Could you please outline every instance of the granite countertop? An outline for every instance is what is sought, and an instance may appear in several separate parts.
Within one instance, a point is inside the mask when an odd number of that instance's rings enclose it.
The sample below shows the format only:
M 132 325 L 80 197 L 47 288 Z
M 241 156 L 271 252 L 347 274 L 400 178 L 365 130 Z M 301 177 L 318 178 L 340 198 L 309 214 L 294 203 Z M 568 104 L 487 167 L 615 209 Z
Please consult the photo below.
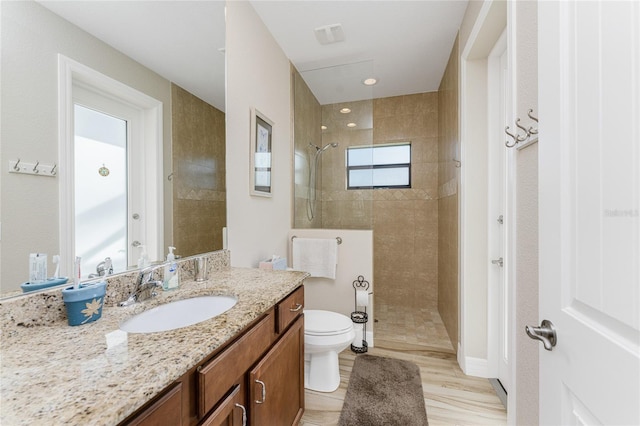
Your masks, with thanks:
M 308 275 L 304 272 L 266 271 L 255 269 L 232 268 L 208 274 L 210 278 L 204 282 L 182 282 L 178 290 L 161 292 L 156 298 L 127 307 L 104 307 L 99 321 L 73 328 L 60 321 L 50 325 L 33 327 L 22 327 L 3 337 L 0 352 L 0 425 L 69 424 L 113 425 L 120 422 L 181 376 L 301 284 Z M 238 303 L 227 312 L 209 320 L 187 327 L 165 332 L 142 334 L 126 333 L 118 329 L 119 322 L 156 305 L 200 295 L 232 295 L 238 297 Z

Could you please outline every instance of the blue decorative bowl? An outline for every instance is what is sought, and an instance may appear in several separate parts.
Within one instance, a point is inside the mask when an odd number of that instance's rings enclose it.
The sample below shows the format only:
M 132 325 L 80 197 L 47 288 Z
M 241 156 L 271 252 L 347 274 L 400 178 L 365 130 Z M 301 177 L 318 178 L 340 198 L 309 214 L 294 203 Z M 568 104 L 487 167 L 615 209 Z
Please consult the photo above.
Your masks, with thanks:
M 26 282 L 21 284 L 21 288 L 24 293 L 28 292 L 47 288 L 55 286 L 64 284 L 68 281 L 68 277 L 61 277 L 57 278 L 48 278 L 47 280 L 35 282 Z
M 104 297 L 106 293 L 106 281 L 94 283 L 81 284 L 80 288 L 68 287 L 62 290 L 63 299 L 66 307 L 69 326 L 75 326 L 85 324 L 98 320 L 101 316 L 104 303 Z

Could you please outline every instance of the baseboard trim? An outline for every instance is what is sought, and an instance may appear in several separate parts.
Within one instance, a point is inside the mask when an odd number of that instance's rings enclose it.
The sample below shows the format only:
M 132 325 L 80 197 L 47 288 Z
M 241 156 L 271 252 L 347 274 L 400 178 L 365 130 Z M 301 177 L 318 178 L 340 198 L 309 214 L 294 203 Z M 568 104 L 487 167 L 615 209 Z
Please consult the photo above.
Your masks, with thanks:
M 464 356 L 464 353 L 460 344 L 459 343 L 458 348 L 457 357 L 458 363 L 464 374 L 475 377 L 490 378 L 489 369 L 489 364 L 487 359 Z
M 498 379 L 492 378 L 490 378 L 489 381 L 496 393 L 496 394 L 502 403 L 506 410 L 507 409 L 509 408 L 507 406 L 508 402 L 508 396 L 506 391 Z
M 365 339 L 367 342 L 368 347 L 374 347 L 374 338 L 373 331 L 367 331 L 365 337 Z

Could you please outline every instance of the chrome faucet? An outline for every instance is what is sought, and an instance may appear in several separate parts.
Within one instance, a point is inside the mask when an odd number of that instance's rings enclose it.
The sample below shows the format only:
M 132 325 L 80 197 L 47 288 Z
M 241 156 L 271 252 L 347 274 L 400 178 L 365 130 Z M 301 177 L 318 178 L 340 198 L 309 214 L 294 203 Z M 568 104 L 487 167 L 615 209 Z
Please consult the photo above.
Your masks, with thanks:
M 113 266 L 112 261 L 110 257 L 106 257 L 104 261 L 100 262 L 96 267 L 96 273 L 89 274 L 89 278 L 95 278 L 103 276 L 112 275 L 113 273 Z
M 120 302 L 119 306 L 128 306 L 135 303 L 157 296 L 156 288 L 162 288 L 163 284 L 162 281 L 153 279 L 155 271 L 163 265 L 154 265 L 140 270 L 133 293 L 129 296 L 127 300 Z

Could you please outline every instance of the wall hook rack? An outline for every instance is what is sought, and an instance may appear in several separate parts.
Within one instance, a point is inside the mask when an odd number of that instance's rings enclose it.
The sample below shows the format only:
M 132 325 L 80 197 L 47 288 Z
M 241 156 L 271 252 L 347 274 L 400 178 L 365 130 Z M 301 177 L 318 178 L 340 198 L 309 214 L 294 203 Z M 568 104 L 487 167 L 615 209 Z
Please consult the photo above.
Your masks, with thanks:
M 536 123 L 537 126 L 538 121 L 537 117 L 536 117 L 532 115 L 533 111 L 533 109 L 529 109 L 528 114 L 527 112 L 528 117 Z M 530 135 L 537 135 L 538 131 L 537 127 L 535 127 L 531 126 L 528 131 Z
M 49 177 L 55 177 L 57 174 L 57 164 L 50 165 L 48 164 L 42 164 L 37 159 L 35 163 L 25 162 L 19 158 L 16 160 L 9 160 L 9 173 L 26 174 Z
M 506 140 L 505 145 L 507 148 L 511 148 L 515 146 L 520 142 L 526 140 L 526 137 L 522 137 L 516 133 L 514 134 L 509 132 L 509 130 L 510 126 L 506 126 L 505 129 L 505 133 L 513 139 L 513 142 L 507 141 Z
M 514 141 L 506 141 L 504 145 L 508 148 L 511 148 L 530 139 L 536 139 L 532 137 L 535 137 L 538 133 L 537 125 L 538 121 L 538 118 L 532 115 L 534 109 L 528 109 L 527 116 L 536 123 L 528 128 L 520 124 L 521 119 L 518 117 L 515 122 L 516 127 L 525 132 L 524 137 L 517 131 L 514 133 L 509 132 L 510 126 L 505 126 L 505 133 Z

